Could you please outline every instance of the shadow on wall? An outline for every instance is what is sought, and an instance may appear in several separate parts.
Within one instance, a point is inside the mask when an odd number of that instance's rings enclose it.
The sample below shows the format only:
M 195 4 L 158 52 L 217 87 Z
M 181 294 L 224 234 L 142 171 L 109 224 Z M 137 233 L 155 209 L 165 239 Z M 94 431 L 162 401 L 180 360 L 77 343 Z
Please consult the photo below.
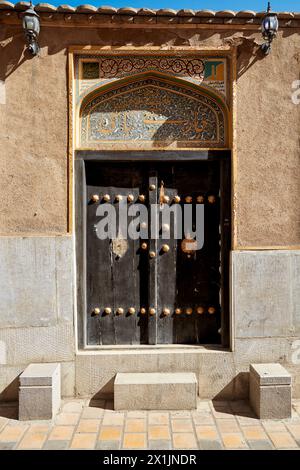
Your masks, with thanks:
M 220 33 L 213 30 L 203 31 L 199 33 L 192 30 L 171 30 L 153 31 L 149 30 L 140 31 L 128 29 L 107 29 L 95 28 L 88 31 L 88 38 L 85 28 L 80 35 L 78 28 L 59 28 L 59 40 L 57 33 L 51 28 L 42 26 L 38 42 L 42 49 L 47 47 L 47 55 L 54 55 L 63 51 L 67 55 L 66 47 L 77 45 L 119 46 L 128 44 L 132 47 L 143 47 L 147 48 L 164 44 L 171 46 L 191 47 L 195 46 L 208 45 L 213 49 L 220 45 L 220 40 L 225 45 L 237 45 L 238 53 L 238 77 L 247 71 L 257 60 L 265 58 L 260 49 L 260 45 L 252 37 L 253 31 L 241 31 L 239 37 L 231 38 L 235 31 L 228 31 Z M 0 79 L 4 80 L 17 70 L 26 60 L 32 60 L 32 56 L 27 51 L 20 20 L 20 27 L 8 25 L 4 27 L 0 36 L 1 46 L 1 56 Z M 293 34 L 293 30 L 284 32 L 284 37 Z M 67 65 L 65 71 L 67 75 Z
M 3 402 L 14 402 L 18 401 L 19 385 L 19 379 L 20 373 L 11 383 L 4 388 L 0 394 L 0 403 Z M 0 416 L 4 416 L 1 414 L 1 410 L 0 412 Z
M 213 398 L 213 401 L 232 400 L 232 397 L 238 397 L 238 400 L 248 400 L 249 396 L 249 372 L 240 372 Z

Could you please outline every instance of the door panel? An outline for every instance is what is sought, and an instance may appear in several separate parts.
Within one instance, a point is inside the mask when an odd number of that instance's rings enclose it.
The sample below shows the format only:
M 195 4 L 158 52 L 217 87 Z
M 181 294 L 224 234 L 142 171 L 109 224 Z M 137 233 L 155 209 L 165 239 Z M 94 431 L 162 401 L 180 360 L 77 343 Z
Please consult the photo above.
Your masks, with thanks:
M 98 163 L 89 163 L 86 173 L 87 183 L 87 198 L 88 202 L 87 211 L 87 246 L 87 310 L 88 314 L 87 337 L 88 344 L 143 344 L 147 342 L 147 315 L 139 316 L 140 306 L 147 302 L 147 283 L 145 284 L 147 277 L 147 259 L 140 249 L 140 241 L 128 238 L 126 234 L 122 234 L 125 238 L 120 237 L 118 222 L 117 224 L 117 239 L 98 239 L 96 227 L 102 217 L 97 216 L 97 210 L 101 204 L 105 203 L 103 196 L 108 194 L 110 198 L 109 204 L 112 204 L 117 214 L 117 223 L 119 212 L 119 205 L 115 199 L 116 195 L 121 195 L 125 201 L 129 195 L 134 195 L 134 202 L 144 191 L 144 179 L 143 169 L 135 165 L 102 165 Z M 100 199 L 99 204 L 91 202 L 92 194 L 97 194 Z M 91 314 L 95 308 L 100 308 L 100 313 L 96 315 Z M 111 308 L 111 313 L 105 314 L 105 308 Z M 123 314 L 118 314 L 117 309 L 123 308 Z M 135 314 L 129 314 L 129 309 L 135 309 Z M 133 217 L 129 217 L 127 221 L 131 221 Z
M 159 300 L 158 311 L 162 312 L 166 305 L 173 312 L 180 308 L 181 313 L 173 315 L 167 318 L 163 315 L 158 315 L 158 343 L 173 343 L 196 344 L 205 342 L 216 343 L 220 341 L 218 330 L 220 326 L 220 308 L 219 303 L 220 281 L 220 248 L 219 219 L 220 215 L 219 206 L 219 167 L 218 162 L 201 162 L 200 164 L 168 165 L 159 173 L 165 184 L 165 194 L 169 195 L 171 201 L 176 194 L 180 195 L 180 205 L 183 213 L 186 198 L 192 198 L 193 218 L 193 225 L 195 230 L 195 206 L 200 195 L 204 198 L 204 244 L 202 248 L 191 253 L 182 250 L 189 246 L 180 240 L 159 240 L 160 246 L 167 242 L 170 247 L 169 253 L 160 253 L 158 264 L 158 296 Z M 214 203 L 208 203 L 208 196 L 216 198 Z M 198 313 L 200 307 L 205 311 L 202 315 Z M 216 311 L 211 314 L 207 313 L 209 308 Z M 171 224 L 172 234 L 175 228 Z
M 215 344 L 221 342 L 221 326 L 228 330 L 226 319 L 229 295 L 223 292 L 228 268 L 228 255 L 230 198 L 227 192 L 229 181 L 228 165 L 220 164 L 220 158 L 207 161 L 191 162 L 104 162 L 86 161 L 86 304 L 87 328 L 86 341 L 88 345 L 155 344 Z M 193 226 L 195 222 L 195 209 L 198 196 L 203 197 L 204 209 L 204 246 L 200 249 L 189 252 L 189 244 L 183 240 L 174 238 L 174 221 L 172 217 L 169 224 L 170 237 L 162 238 L 162 213 L 163 203 L 171 208 L 178 205 L 183 212 L 186 197 L 192 197 L 190 204 L 193 208 Z M 137 203 L 139 194 L 145 194 L 144 205 L 149 209 L 148 226 L 150 230 L 156 218 L 159 228 L 159 239 L 151 238 L 145 240 L 120 237 L 118 221 L 120 205 L 116 200 L 116 195 L 121 195 L 124 202 L 129 194 L 134 196 L 132 203 Z M 103 197 L 106 193 L 111 199 L 107 202 L 115 208 L 117 216 L 117 236 L 102 241 L 97 234 L 98 222 L 104 219 L 99 214 L 99 206 L 105 203 Z M 94 194 L 99 195 L 99 202 L 91 202 Z M 175 195 L 180 195 L 180 202 L 174 203 Z M 155 211 L 150 211 L 151 204 L 157 204 Z M 162 202 L 163 195 L 169 197 L 169 201 Z M 143 241 L 147 243 L 146 249 L 141 247 Z M 112 309 L 110 313 L 105 313 L 106 308 Z M 124 313 L 117 314 L 120 307 Z M 155 256 L 151 257 L 149 252 L 154 252 Z M 130 314 L 130 309 L 134 309 L 134 313 Z M 133 217 L 128 217 L 129 224 Z M 153 308 L 155 315 L 150 314 Z M 101 310 L 95 314 L 95 309 Z

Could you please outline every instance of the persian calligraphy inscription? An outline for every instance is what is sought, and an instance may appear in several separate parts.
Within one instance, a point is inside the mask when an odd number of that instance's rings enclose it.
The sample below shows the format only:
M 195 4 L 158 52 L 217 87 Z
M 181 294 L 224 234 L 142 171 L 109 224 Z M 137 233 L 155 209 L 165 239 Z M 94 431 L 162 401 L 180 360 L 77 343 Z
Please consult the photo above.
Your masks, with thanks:
M 122 149 L 126 150 L 169 149 L 226 148 L 228 144 L 227 113 L 227 87 L 228 57 L 202 57 L 196 54 L 176 55 L 155 53 L 150 55 L 116 54 L 86 55 L 77 56 L 75 62 L 76 88 L 76 100 L 79 111 L 79 131 L 78 144 L 80 148 Z

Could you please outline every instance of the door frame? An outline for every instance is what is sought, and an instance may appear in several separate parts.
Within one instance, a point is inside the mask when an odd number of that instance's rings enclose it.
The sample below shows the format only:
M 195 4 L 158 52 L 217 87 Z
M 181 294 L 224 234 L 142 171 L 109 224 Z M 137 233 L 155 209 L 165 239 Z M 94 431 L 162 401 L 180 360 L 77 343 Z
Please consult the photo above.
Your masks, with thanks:
M 116 151 L 82 150 L 75 151 L 75 237 L 76 271 L 77 325 L 78 349 L 83 350 L 116 349 L 121 346 L 93 346 L 87 345 L 86 336 L 86 263 L 85 249 L 86 245 L 86 182 L 85 165 L 87 161 L 102 162 L 141 162 L 145 161 L 156 162 L 171 162 L 220 160 L 220 190 L 222 194 L 226 194 L 227 198 L 221 197 L 220 223 L 221 227 L 221 303 L 222 307 L 221 320 L 222 335 L 221 340 L 221 347 L 228 349 L 231 343 L 232 310 L 230 303 L 230 260 L 231 238 L 231 150 L 172 151 Z M 175 345 L 151 345 L 152 348 L 170 347 Z M 149 348 L 149 345 L 135 345 L 134 348 Z M 176 348 L 186 348 L 184 344 L 177 344 Z M 123 350 L 133 346 L 122 345 Z M 203 347 L 203 345 L 193 345 L 193 347 Z

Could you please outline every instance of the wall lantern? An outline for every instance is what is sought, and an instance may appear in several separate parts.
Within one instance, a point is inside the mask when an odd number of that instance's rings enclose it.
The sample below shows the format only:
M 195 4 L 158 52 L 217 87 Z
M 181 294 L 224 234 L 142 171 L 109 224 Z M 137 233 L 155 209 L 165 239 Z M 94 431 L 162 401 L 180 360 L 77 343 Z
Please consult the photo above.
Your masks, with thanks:
M 34 56 L 38 54 L 39 50 L 39 46 L 37 40 L 40 30 L 40 24 L 39 15 L 35 11 L 31 1 L 30 3 L 30 7 L 24 12 L 22 16 L 23 20 L 23 28 L 27 42 L 28 46 L 28 51 Z
M 266 41 L 261 47 L 265 55 L 269 54 L 271 50 L 271 44 L 274 38 L 276 37 L 279 25 L 277 15 L 276 13 L 271 12 L 271 7 L 270 2 L 268 2 L 268 6 L 266 14 L 263 19 L 262 22 L 261 29 L 262 27 L 262 33 L 263 37 Z

